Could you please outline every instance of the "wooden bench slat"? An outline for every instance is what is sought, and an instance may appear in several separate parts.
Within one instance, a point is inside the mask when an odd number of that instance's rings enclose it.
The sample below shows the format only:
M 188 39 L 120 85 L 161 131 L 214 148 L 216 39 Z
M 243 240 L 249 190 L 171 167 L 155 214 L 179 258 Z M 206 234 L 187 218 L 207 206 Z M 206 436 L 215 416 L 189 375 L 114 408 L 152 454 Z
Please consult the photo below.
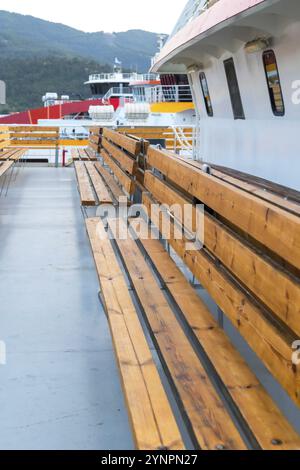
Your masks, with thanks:
M 133 175 L 135 174 L 137 167 L 137 162 L 132 158 L 124 153 L 124 151 L 120 149 L 116 146 L 104 138 L 102 142 L 103 148 L 114 158 L 118 161 L 123 170 L 124 170 L 130 174 Z
M 38 126 L 40 125 L 30 126 L 25 125 L 23 126 L 9 126 L 9 129 L 11 133 L 30 133 L 34 134 L 36 132 L 41 133 L 39 132 L 50 133 L 55 132 L 59 132 L 59 128 L 58 127 L 50 126 Z
M 140 141 L 135 140 L 128 137 L 113 130 L 106 128 L 103 131 L 103 136 L 108 140 L 109 140 L 114 143 L 123 148 L 133 155 L 136 156 L 140 153 L 141 149 L 141 145 Z
M 175 251 L 218 305 L 273 375 L 299 407 L 300 403 L 300 366 L 292 363 L 292 351 L 291 346 L 296 337 L 288 336 L 266 317 L 258 306 L 250 300 L 246 294 L 218 264 L 203 250 L 188 251 L 185 246 L 188 241 L 184 236 L 180 241 L 172 232 L 168 241 Z M 153 205 L 154 201 L 147 194 L 143 193 L 143 202 L 149 213 L 153 222 L 160 230 L 163 230 L 158 206 Z M 171 228 L 174 226 L 171 221 Z
M 118 363 L 136 445 L 139 450 L 155 450 L 161 448 L 172 450 L 184 449 L 183 443 L 151 353 L 121 270 L 107 235 L 100 238 L 97 233 L 100 219 L 87 219 L 86 223 L 94 257 L 114 343 L 115 351 Z
M 286 450 L 292 450 L 300 447 L 300 436 L 296 433 L 252 372 L 242 357 L 233 345 L 224 331 L 220 327 L 196 292 L 159 241 L 151 238 L 151 232 L 148 240 L 140 236 L 140 241 L 164 283 L 182 312 L 194 333 L 236 404 L 262 449 L 267 450 L 279 449 Z M 138 230 L 134 230 L 137 236 L 141 233 L 147 233 L 147 223 L 140 219 L 133 222 L 133 229 L 138 226 Z M 278 441 L 282 443 L 278 446 L 273 443 Z
M 125 192 L 129 194 L 130 195 L 134 193 L 135 189 L 135 184 L 133 180 L 119 167 L 104 149 L 102 149 L 101 152 L 101 156 L 106 164 L 107 164 L 114 174 L 123 188 Z
M 100 163 L 101 162 L 97 162 L 96 164 L 95 162 L 95 167 L 102 177 L 112 194 L 116 202 L 117 202 L 122 198 L 126 198 L 127 200 L 127 197 L 123 191 L 117 183 L 114 178 Z
M 231 418 L 217 394 L 209 378 L 170 307 L 143 256 L 139 250 L 135 241 L 129 237 L 125 240 L 117 238 L 117 242 L 121 255 L 150 326 L 157 345 L 171 376 L 197 441 L 203 450 L 216 449 L 221 446 L 227 449 L 246 449 L 245 445 Z
M 97 196 L 98 200 L 100 204 L 112 204 L 113 202 L 112 198 L 111 198 L 105 185 L 103 180 L 92 162 L 87 162 L 85 165 L 91 180 L 94 187 L 95 192 Z
M 300 215 L 300 205 L 277 194 L 272 193 L 270 189 L 269 190 L 265 190 L 258 186 L 252 183 L 246 182 L 235 177 L 229 175 L 214 168 L 212 168 L 211 171 L 212 176 L 214 176 L 245 191 L 258 197 L 262 199 L 278 206 L 285 210 L 295 213 L 296 215 Z M 201 163 L 193 161 L 188 161 L 188 163 L 196 167 L 196 168 L 201 169 L 203 165 Z M 177 158 L 182 159 L 182 156 Z
M 81 204 L 85 206 L 95 206 L 96 202 L 94 194 L 92 188 L 85 166 L 83 162 L 75 162 L 75 164 L 74 164 L 77 177 L 79 191 L 81 200 Z
M 11 140 L 10 143 L 11 146 L 15 146 L 20 147 L 20 146 L 37 147 L 52 146 L 53 148 L 58 146 L 58 141 L 54 139 L 44 140 L 28 140 L 18 139 L 16 140 Z
M 148 164 L 160 171 L 168 178 L 190 194 L 195 197 L 245 232 L 296 268 L 300 270 L 300 218 L 256 197 L 212 176 L 208 175 L 186 163 L 180 161 L 166 152 L 150 147 L 148 151 Z
M 93 161 L 97 161 L 97 159 L 96 155 L 95 155 L 93 150 L 89 148 L 86 148 L 85 151 L 89 158 L 89 160 Z
M 300 284 L 285 272 L 275 267 L 227 229 L 218 221 L 205 212 L 204 219 L 204 243 L 210 252 L 215 256 L 251 291 L 300 337 Z M 148 171 L 145 174 L 144 184 L 156 200 L 171 207 L 176 204 L 180 206 L 183 212 L 186 204 L 191 203 L 165 183 Z M 192 209 L 193 220 L 187 220 L 189 230 L 195 232 L 196 228 L 196 207 Z

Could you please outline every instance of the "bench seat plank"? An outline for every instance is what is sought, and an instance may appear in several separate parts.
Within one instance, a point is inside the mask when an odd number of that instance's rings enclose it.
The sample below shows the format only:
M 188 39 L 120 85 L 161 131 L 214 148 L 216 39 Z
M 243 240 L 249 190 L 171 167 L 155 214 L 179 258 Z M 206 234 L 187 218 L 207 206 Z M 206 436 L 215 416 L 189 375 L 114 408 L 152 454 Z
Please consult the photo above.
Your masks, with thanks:
M 81 200 L 81 204 L 84 206 L 94 206 L 96 205 L 96 201 L 90 181 L 85 167 L 84 162 L 75 162 L 75 165 L 74 163 L 78 183 L 78 187 L 80 195 Z
M 112 194 L 116 202 L 120 202 L 120 198 L 124 198 L 128 199 L 126 195 L 122 189 L 117 183 L 112 174 L 111 174 L 102 166 L 100 162 L 96 162 L 98 163 L 95 163 L 95 167 L 102 177 Z
M 300 437 L 292 428 L 239 353 L 234 347 L 223 329 L 221 329 L 204 303 L 173 260 L 159 241 L 150 238 L 141 239 L 141 243 L 155 267 L 161 278 L 182 312 L 187 322 L 202 346 L 247 423 L 261 448 L 265 450 L 279 449 L 284 450 L 294 450 L 300 448 Z M 146 233 L 147 223 L 140 219 L 134 223 L 139 225 L 139 230 L 143 225 L 142 233 Z
M 109 193 L 105 185 L 103 180 L 92 162 L 87 162 L 85 165 L 91 180 L 94 187 L 95 192 L 97 196 L 98 200 L 100 204 L 112 204 L 113 202 L 112 198 Z
M 227 449 L 245 449 L 246 447 L 223 403 L 218 396 L 210 380 L 169 305 L 136 243 L 132 238 L 129 237 L 125 240 L 117 238 L 117 242 L 122 258 L 148 321 L 158 348 L 178 393 L 196 441 L 202 450 L 213 450 L 221 447 Z
M 103 225 L 100 219 L 87 219 L 86 224 L 92 248 L 112 335 L 130 418 L 137 448 L 141 450 L 153 450 L 164 448 L 171 450 L 177 450 L 184 449 L 184 445 L 153 359 L 126 283 L 107 234 L 100 238 L 96 232 L 100 222 L 103 231 Z

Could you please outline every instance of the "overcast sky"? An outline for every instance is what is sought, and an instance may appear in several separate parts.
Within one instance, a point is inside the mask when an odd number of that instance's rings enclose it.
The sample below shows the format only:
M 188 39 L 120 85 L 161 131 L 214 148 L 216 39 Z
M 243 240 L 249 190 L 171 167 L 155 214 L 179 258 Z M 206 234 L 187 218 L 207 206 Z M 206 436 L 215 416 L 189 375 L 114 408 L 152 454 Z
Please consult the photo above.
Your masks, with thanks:
M 85 1 L 79 0 L 53 0 L 49 1 L 41 0 L 0 0 L 0 10 L 5 10 L 30 15 L 51 21 L 65 24 L 81 30 L 90 32 L 99 31 L 113 32 L 114 31 L 124 31 L 130 29 L 142 29 L 155 32 L 170 33 L 188 0 L 89 0 Z

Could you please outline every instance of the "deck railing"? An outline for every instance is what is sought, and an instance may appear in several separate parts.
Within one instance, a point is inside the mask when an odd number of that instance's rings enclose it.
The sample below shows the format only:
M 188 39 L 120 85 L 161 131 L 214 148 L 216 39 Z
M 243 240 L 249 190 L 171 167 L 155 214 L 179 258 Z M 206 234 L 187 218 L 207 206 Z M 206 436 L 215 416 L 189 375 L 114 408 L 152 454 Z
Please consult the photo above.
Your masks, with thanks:
M 100 74 L 93 74 L 89 76 L 89 81 L 116 81 L 121 80 L 130 82 L 133 81 L 150 81 L 155 80 L 159 77 L 158 76 L 157 74 L 148 74 L 128 73 L 104 73 Z
M 136 102 L 158 103 L 165 102 L 192 102 L 192 95 L 191 90 L 189 85 L 170 85 L 166 86 L 160 85 L 158 86 L 150 87 L 145 89 L 144 94 L 135 94 L 134 98 Z

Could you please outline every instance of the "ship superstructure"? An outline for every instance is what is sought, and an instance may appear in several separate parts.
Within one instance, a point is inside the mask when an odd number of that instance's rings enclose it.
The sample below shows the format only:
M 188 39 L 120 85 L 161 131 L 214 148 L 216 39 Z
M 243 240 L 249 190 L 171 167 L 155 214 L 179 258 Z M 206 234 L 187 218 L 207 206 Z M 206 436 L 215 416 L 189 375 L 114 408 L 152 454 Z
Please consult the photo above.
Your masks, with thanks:
M 300 186 L 299 174 L 300 170 L 299 161 L 300 146 L 297 129 L 300 114 L 299 97 L 299 72 L 297 66 L 299 59 L 300 9 L 298 0 L 209 0 L 205 1 L 189 1 L 173 33 L 156 59 L 152 71 L 162 73 L 188 74 L 198 115 L 198 126 L 201 133 L 198 144 L 197 159 L 253 174 L 299 190 Z

